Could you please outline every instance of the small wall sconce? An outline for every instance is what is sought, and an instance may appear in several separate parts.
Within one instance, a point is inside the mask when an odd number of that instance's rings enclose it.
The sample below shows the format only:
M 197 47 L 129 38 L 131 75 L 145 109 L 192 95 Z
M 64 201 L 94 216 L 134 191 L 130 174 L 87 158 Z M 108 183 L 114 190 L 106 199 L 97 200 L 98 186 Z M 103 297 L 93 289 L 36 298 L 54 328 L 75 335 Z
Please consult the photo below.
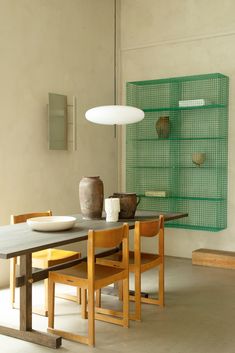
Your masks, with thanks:
M 48 144 L 50 150 L 67 150 L 68 148 L 68 131 L 68 125 L 72 124 L 73 126 L 72 140 L 74 152 L 77 148 L 76 137 L 76 97 L 74 96 L 72 105 L 67 105 L 67 96 L 53 93 L 49 93 L 48 96 Z M 72 123 L 68 123 L 68 110 L 69 106 L 73 108 L 72 117 Z

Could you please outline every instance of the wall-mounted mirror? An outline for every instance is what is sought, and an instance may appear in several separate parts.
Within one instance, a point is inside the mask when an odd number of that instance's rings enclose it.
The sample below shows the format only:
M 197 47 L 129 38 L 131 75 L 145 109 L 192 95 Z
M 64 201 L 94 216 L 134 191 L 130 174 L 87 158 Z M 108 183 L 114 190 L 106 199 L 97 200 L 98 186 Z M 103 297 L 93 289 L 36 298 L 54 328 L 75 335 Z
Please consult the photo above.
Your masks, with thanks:
M 67 96 L 53 93 L 49 93 L 48 117 L 49 141 L 49 150 L 67 150 Z

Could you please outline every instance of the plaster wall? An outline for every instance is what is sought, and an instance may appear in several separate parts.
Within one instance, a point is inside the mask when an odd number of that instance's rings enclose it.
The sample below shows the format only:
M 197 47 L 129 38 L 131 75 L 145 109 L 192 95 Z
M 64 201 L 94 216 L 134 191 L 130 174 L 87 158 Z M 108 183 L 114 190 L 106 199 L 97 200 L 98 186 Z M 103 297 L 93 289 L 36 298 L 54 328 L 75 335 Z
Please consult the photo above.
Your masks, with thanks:
M 62 215 L 79 213 L 78 184 L 83 175 L 99 175 L 104 183 L 105 195 L 109 195 L 117 190 L 117 141 L 114 137 L 113 127 L 92 124 L 85 120 L 84 114 L 87 109 L 99 105 L 112 104 L 114 99 L 114 2 L 109 0 L 0 0 L 0 50 L 1 54 L 0 73 L 0 92 L 1 102 L 0 119 L 1 123 L 0 134 L 0 225 L 9 223 L 10 215 L 51 209 L 54 215 Z M 72 104 L 72 96 L 77 96 L 77 150 L 73 152 L 71 138 L 71 124 L 68 150 L 64 151 L 48 150 L 47 129 L 47 114 L 48 92 L 63 94 L 68 96 L 68 104 Z M 7 261 L 0 261 L 1 272 L 0 285 L 6 285 L 9 277 Z M 72 118 L 71 108 L 68 108 L 70 123 Z M 81 244 L 75 247 L 80 248 Z

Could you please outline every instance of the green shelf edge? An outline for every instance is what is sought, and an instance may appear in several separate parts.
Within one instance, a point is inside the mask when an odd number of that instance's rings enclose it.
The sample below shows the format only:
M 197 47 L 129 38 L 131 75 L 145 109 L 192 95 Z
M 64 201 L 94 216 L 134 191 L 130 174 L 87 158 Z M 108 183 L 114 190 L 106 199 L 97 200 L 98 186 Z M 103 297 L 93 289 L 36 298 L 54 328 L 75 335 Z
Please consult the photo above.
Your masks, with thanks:
M 157 138 L 141 138 L 131 139 L 127 141 L 127 143 L 134 142 L 140 142 L 153 141 L 157 142 L 168 141 L 185 141 L 208 140 L 227 140 L 227 137 L 206 137 L 182 138 L 177 138 L 172 137 L 168 138 L 159 138 L 155 137 Z
M 180 200 L 185 200 L 202 201 L 209 201 L 216 202 L 227 201 L 227 199 L 225 198 L 216 198 L 202 197 L 204 198 L 198 197 L 193 197 L 175 196 L 168 196 L 164 197 L 156 196 L 147 196 L 142 194 L 138 194 L 139 197 L 142 198 L 155 199 L 159 199 Z
M 127 85 L 136 85 L 140 86 L 149 85 L 163 84 L 176 83 L 178 82 L 179 83 L 191 81 L 207 80 L 210 79 L 227 78 L 228 80 L 228 76 L 225 75 L 220 73 L 211 73 L 207 74 L 204 74 L 187 76 L 183 76 L 167 78 L 150 80 L 137 81 L 127 82 Z
M 227 226 L 221 227 L 210 227 L 194 225 L 180 224 L 176 224 L 168 222 L 166 222 L 165 225 L 165 227 L 170 228 L 190 229 L 191 230 L 201 230 L 213 232 L 217 232 L 226 229 Z
M 198 170 L 209 169 L 227 169 L 226 167 L 218 166 L 212 167 L 200 166 L 202 167 L 194 166 L 171 166 L 173 167 L 167 166 L 134 166 L 130 166 L 127 168 L 134 169 L 160 169 L 158 168 L 167 169 L 194 169 Z
M 152 108 L 140 108 L 146 113 L 151 112 L 174 111 L 178 111 L 193 110 L 204 109 L 208 109 L 227 108 L 227 105 L 219 104 L 214 104 L 212 105 L 206 105 L 196 106 L 178 107 L 170 107 Z

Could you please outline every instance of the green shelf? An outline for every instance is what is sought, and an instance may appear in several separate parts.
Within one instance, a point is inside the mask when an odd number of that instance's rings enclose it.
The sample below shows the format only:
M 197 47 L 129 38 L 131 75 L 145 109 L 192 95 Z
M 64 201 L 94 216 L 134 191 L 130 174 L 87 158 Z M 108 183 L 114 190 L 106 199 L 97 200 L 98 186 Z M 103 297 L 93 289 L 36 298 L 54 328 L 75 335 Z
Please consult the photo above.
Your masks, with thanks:
M 195 200 L 201 201 L 201 200 L 214 202 L 215 201 L 219 202 L 224 201 L 224 198 L 212 197 L 199 197 L 181 196 L 164 196 L 166 197 L 160 196 L 147 196 L 142 194 L 138 194 L 139 197 L 144 198 L 166 199 L 185 200 Z
M 205 109 L 225 108 L 227 107 L 225 105 L 217 104 L 210 104 L 210 105 L 192 106 L 182 107 L 176 106 L 178 107 L 169 107 L 151 108 L 142 108 L 143 111 L 147 113 L 150 112 L 160 112 L 175 111 L 179 111 Z
M 127 143 L 130 143 L 132 141 L 144 141 L 142 142 L 151 141 L 159 142 L 168 141 L 180 141 L 203 140 L 225 140 L 228 138 L 226 137 L 188 137 L 182 138 L 172 137 L 164 138 L 160 138 L 154 137 L 156 138 L 137 138 L 130 141 L 127 141 Z
M 191 169 L 200 170 L 217 169 L 222 169 L 227 167 L 225 166 L 205 166 L 201 167 L 195 166 L 177 166 L 175 165 L 171 166 L 167 166 L 161 165 L 163 166 L 134 166 L 129 168 L 140 169 L 159 169 L 157 168 L 166 169 Z
M 142 81 L 128 82 L 126 86 L 127 105 L 138 107 L 145 111 L 145 118 L 140 122 L 126 126 L 126 192 L 134 192 L 141 196 L 141 201 L 137 209 L 153 211 L 161 210 L 167 212 L 185 212 L 190 215 L 182 220 L 171 222 L 166 226 L 189 229 L 212 231 L 218 231 L 227 227 L 227 185 L 228 163 L 228 102 L 229 80 L 227 76 L 219 73 Z M 161 117 L 168 117 L 168 132 L 164 138 L 158 135 L 156 124 Z M 199 167 L 192 163 L 193 153 L 205 153 L 206 158 L 203 164 Z M 179 101 L 189 101 L 203 99 L 206 105 L 179 107 Z M 150 190 L 166 191 L 169 196 L 163 197 L 145 196 L 145 192 Z
M 207 81 L 216 80 L 227 79 L 228 77 L 223 74 L 219 73 L 213 73 L 209 74 L 205 74 L 197 75 L 185 76 L 169 78 L 166 78 L 151 80 L 133 81 L 126 84 L 132 84 L 136 86 L 154 86 L 163 84 L 167 86 L 167 85 L 177 83 L 182 83 L 187 82 L 185 83 L 191 82 L 191 81 L 195 83 L 198 81 Z
M 175 223 L 170 224 L 168 221 L 165 225 L 166 228 L 179 228 L 186 229 L 195 230 L 195 226 L 191 225 L 183 224 L 173 224 Z M 222 230 L 226 228 L 214 227 L 198 226 L 197 225 L 197 230 L 200 230 L 213 232 L 217 232 Z

